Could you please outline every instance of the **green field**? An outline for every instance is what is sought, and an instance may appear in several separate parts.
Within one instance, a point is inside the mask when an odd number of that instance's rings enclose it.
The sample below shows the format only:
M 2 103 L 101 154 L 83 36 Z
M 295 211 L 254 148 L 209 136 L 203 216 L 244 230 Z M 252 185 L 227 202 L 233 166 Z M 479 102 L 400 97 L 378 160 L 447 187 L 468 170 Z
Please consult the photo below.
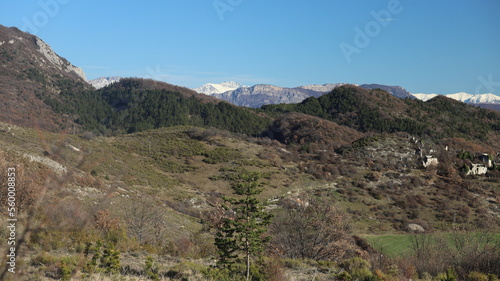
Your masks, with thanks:
M 412 239 L 411 235 L 405 234 L 391 234 L 389 235 L 369 235 L 363 236 L 373 248 L 382 253 L 390 257 L 405 256 L 403 255 L 411 254 L 412 250 Z
M 381 253 L 390 257 L 398 257 L 413 254 L 413 244 L 416 236 L 413 234 L 389 234 L 387 235 L 363 235 L 362 237 L 366 239 L 371 246 Z M 440 241 L 446 241 L 447 246 L 453 248 L 454 240 L 466 241 L 470 243 L 477 243 L 481 245 L 486 243 L 491 244 L 500 244 L 500 233 L 441 233 L 439 234 L 420 234 L 423 235 L 430 235 L 431 243 L 440 243 Z

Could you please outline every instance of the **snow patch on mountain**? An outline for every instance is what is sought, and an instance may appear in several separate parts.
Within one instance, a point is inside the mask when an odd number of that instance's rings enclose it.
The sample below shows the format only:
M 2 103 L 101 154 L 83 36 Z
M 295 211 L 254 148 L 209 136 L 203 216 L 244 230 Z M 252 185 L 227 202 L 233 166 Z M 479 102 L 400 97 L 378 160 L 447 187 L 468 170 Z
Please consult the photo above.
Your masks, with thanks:
M 418 93 L 416 94 L 412 94 L 414 97 L 418 99 L 423 101 L 427 101 L 439 95 L 435 94 L 430 94 Z
M 345 85 L 347 85 L 347 83 L 336 83 L 332 84 L 314 85 L 308 85 L 296 87 L 298 88 L 310 90 L 318 92 L 329 92 L 338 87 Z
M 120 81 L 121 77 L 114 76 L 112 77 L 102 77 L 88 81 L 95 89 L 100 89 L 112 84 Z
M 458 101 L 464 102 L 466 103 L 470 98 L 474 97 L 474 95 L 463 92 L 459 92 L 461 93 L 450 94 L 446 95 L 446 97 L 451 98 Z
M 483 103 L 500 104 L 500 97 L 490 93 L 486 93 L 488 94 L 476 95 L 475 95 L 468 100 L 468 103 Z
M 210 95 L 219 94 L 221 94 L 228 91 L 232 91 L 243 87 L 249 87 L 247 86 L 242 84 L 234 81 L 226 81 L 228 82 L 223 82 L 218 84 L 214 83 L 208 83 L 200 87 L 192 89 L 195 91 L 199 93 Z
M 459 101 L 470 104 L 500 104 L 500 96 L 495 95 L 490 93 L 484 94 L 478 94 L 474 95 L 463 92 L 458 93 L 445 95 L 447 97 Z M 426 94 L 421 93 L 417 94 L 413 94 L 413 96 L 422 101 L 427 101 L 437 96 L 437 94 Z

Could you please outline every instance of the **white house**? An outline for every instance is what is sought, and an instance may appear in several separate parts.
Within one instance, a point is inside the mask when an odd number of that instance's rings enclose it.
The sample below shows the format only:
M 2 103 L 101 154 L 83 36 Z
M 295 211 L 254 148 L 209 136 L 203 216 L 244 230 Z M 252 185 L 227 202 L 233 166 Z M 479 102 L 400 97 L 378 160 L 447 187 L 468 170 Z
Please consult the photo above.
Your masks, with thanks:
M 483 175 L 487 173 L 487 168 L 485 164 L 470 164 L 472 165 L 471 169 L 467 172 L 467 175 Z
M 432 156 L 433 155 L 426 155 L 423 160 L 423 166 L 426 168 L 430 166 L 437 166 L 438 164 L 438 160 L 437 158 Z

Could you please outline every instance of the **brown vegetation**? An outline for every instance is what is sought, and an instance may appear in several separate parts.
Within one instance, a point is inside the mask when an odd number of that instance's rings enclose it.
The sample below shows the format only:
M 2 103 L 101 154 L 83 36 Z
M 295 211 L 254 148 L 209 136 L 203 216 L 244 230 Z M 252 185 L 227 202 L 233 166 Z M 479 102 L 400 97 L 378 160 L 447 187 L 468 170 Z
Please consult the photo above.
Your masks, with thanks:
M 284 202 L 284 210 L 277 215 L 270 229 L 271 241 L 271 250 L 273 254 L 283 258 L 322 260 L 342 260 L 351 257 L 356 254 L 356 248 L 353 240 L 351 237 L 351 224 L 348 216 L 337 207 L 321 201 L 317 199 L 298 199 Z

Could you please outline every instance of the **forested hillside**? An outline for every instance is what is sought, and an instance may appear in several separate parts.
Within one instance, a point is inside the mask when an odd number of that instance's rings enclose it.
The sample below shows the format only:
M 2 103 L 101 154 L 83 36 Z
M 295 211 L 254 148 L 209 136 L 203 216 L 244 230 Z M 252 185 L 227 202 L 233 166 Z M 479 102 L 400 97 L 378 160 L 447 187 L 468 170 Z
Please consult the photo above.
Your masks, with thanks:
M 74 122 L 65 116 L 55 113 L 43 100 L 53 98 L 62 90 L 80 91 L 92 88 L 85 81 L 83 72 L 65 59 L 56 55 L 45 42 L 36 36 L 23 32 L 14 27 L 8 28 L 0 25 L 0 120 L 8 123 L 32 127 L 37 127 L 45 130 L 58 131 L 73 128 Z
M 335 89 L 331 92 L 318 98 L 311 97 L 298 104 L 267 105 L 262 107 L 264 111 L 271 115 L 277 116 L 287 112 L 300 112 L 333 121 L 339 124 L 344 125 L 362 132 L 383 133 L 405 132 L 417 136 L 429 136 L 434 139 L 440 139 L 450 137 L 458 137 L 487 143 L 496 147 L 499 147 L 500 113 L 493 111 L 478 108 L 440 96 L 427 102 L 411 99 L 402 100 L 394 97 L 388 93 L 379 89 L 369 90 L 354 86 L 343 86 Z
M 112 134 L 129 133 L 164 127 L 186 125 L 204 127 L 212 127 L 239 133 L 251 135 L 259 134 L 266 129 L 271 120 L 267 117 L 258 115 L 252 110 L 235 106 L 204 95 L 198 94 L 188 89 L 156 81 L 130 78 L 132 79 L 123 79 L 119 82 L 96 91 L 89 90 L 77 91 L 69 89 L 61 92 L 58 97 L 43 96 L 44 101 L 52 107 L 56 112 L 69 115 L 85 130 L 92 131 L 103 134 Z

